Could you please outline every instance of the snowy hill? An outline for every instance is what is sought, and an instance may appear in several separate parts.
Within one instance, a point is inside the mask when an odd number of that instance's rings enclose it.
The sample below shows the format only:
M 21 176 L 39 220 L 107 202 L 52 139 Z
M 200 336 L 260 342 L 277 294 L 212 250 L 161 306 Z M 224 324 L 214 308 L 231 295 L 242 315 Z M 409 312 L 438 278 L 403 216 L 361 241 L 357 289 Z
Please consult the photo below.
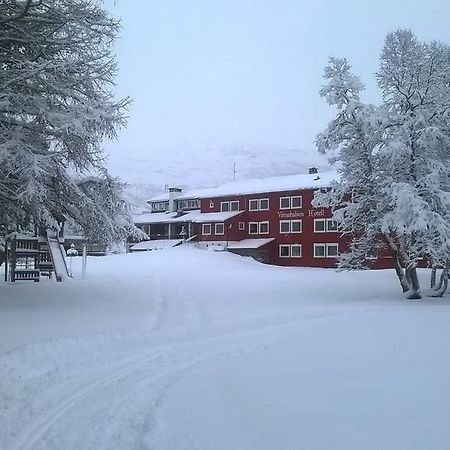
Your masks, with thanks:
M 392 271 L 337 272 L 325 269 L 306 269 L 269 266 L 233 254 L 180 247 L 166 250 L 88 258 L 86 279 L 81 278 L 80 258 L 73 258 L 74 279 L 63 283 L 43 279 L 40 283 L 0 283 L 0 449 L 91 450 L 155 449 L 174 450 L 211 449 L 304 450 L 447 450 L 450 439 L 448 420 L 450 362 L 448 356 L 450 301 L 441 299 L 413 302 L 403 300 Z M 429 278 L 429 271 L 418 272 L 424 280 Z
M 306 172 L 308 167 L 315 166 L 322 170 L 330 169 L 327 163 L 316 151 L 303 152 L 297 149 L 281 148 L 277 149 L 259 146 L 247 146 L 228 149 L 212 149 L 161 151 L 163 152 L 150 151 L 144 155 L 137 156 L 114 153 L 110 155 L 108 165 L 112 174 L 118 176 L 129 185 L 127 192 L 130 202 L 136 206 L 142 206 L 148 198 L 163 192 L 166 185 L 181 187 L 185 189 L 213 187 L 233 180 L 233 176 L 240 180 Z M 236 174 L 232 173 L 235 166 Z

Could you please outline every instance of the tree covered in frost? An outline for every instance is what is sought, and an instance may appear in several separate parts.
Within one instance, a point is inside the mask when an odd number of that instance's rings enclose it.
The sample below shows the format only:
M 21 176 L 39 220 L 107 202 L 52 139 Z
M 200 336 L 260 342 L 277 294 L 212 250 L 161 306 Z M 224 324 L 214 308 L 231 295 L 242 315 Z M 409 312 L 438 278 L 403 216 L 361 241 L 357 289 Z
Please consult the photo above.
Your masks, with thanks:
M 127 235 L 133 227 L 125 204 L 122 198 L 122 185 L 107 174 L 101 149 L 103 139 L 114 139 L 119 128 L 125 125 L 125 116 L 128 100 L 115 100 L 112 90 L 116 73 L 116 62 L 111 48 L 120 28 L 119 22 L 111 17 L 95 1 L 79 0 L 14 0 L 0 3 L 0 233 L 28 228 L 33 223 L 53 224 L 56 216 L 63 214 L 75 221 L 90 235 L 95 234 L 107 240 L 113 240 Z
M 319 151 L 329 156 L 331 162 L 337 164 L 340 177 L 329 192 L 316 195 L 316 205 L 331 206 L 343 232 L 351 237 L 350 249 L 340 257 L 340 268 L 355 268 L 363 266 L 368 256 L 379 251 L 389 251 L 393 259 L 395 269 L 404 292 L 411 298 L 420 298 L 420 287 L 416 269 L 419 259 L 425 257 L 435 266 L 443 267 L 446 280 L 450 251 L 450 121 L 450 47 L 440 42 L 421 42 L 407 29 L 388 34 L 381 55 L 377 81 L 383 95 L 383 102 L 378 106 L 364 104 L 359 97 L 363 87 L 358 77 L 352 75 L 349 63 L 344 59 L 332 58 L 325 70 L 326 84 L 319 93 L 338 110 L 336 117 L 318 137 L 316 141 Z M 443 294 L 442 289 L 434 294 Z

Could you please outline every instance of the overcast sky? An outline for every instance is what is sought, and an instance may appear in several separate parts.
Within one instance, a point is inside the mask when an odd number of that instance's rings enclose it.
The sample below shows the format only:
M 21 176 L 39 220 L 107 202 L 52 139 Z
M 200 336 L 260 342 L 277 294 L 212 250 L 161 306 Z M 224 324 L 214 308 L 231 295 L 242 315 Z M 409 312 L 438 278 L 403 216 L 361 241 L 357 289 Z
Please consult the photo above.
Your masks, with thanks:
M 346 56 L 367 87 L 366 100 L 374 102 L 379 98 L 373 74 L 377 71 L 378 57 L 386 34 L 400 27 L 410 28 L 423 40 L 437 39 L 450 43 L 450 0 L 379 0 L 375 1 L 291 0 L 106 0 L 106 6 L 114 16 L 122 18 L 122 36 L 116 47 L 120 71 L 118 79 L 118 94 L 133 97 L 128 128 L 121 132 L 119 142 L 106 148 L 112 154 L 125 151 L 131 156 L 141 157 L 161 150 L 178 153 L 184 149 L 201 152 L 213 147 L 228 148 L 251 145 L 297 148 L 307 152 L 314 151 L 314 139 L 332 117 L 332 111 L 318 95 L 322 80 L 322 72 L 329 56 Z

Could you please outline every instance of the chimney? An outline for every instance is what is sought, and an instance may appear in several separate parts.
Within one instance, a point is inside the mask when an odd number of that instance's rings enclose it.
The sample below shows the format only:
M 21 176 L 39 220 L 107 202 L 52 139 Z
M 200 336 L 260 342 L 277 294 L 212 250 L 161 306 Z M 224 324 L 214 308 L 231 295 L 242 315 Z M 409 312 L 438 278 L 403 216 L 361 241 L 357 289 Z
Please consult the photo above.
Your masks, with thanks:
M 169 187 L 168 192 L 169 190 L 169 212 L 176 212 L 177 210 L 176 203 L 176 199 L 178 196 L 178 194 L 182 192 L 182 189 L 180 188 L 173 187 Z
M 316 167 L 310 167 L 308 171 L 309 174 L 317 174 L 318 172 L 318 168 Z

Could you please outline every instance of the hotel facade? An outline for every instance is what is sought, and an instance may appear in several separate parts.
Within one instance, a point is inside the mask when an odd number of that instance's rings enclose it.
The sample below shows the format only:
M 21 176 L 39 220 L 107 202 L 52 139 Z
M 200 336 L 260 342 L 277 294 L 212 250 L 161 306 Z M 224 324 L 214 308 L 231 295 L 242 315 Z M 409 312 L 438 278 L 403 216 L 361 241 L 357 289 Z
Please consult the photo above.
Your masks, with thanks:
M 327 208 L 314 208 L 312 204 L 315 191 L 328 188 L 337 175 L 333 172 L 319 173 L 313 167 L 308 174 L 294 175 L 232 182 L 210 189 L 191 190 L 184 192 L 178 188 L 169 188 L 166 192 L 147 201 L 151 210 L 135 217 L 135 223 L 152 239 L 132 246 L 131 251 L 150 250 L 164 244 L 160 240 L 165 240 L 173 246 L 187 241 L 203 248 L 226 250 L 245 256 L 251 256 L 261 262 L 283 266 L 321 267 L 328 268 L 335 267 L 339 253 L 345 251 L 348 247 L 349 238 L 340 234 L 337 223 L 331 219 L 331 211 Z M 381 258 L 371 261 L 372 267 L 391 267 L 390 258 Z

